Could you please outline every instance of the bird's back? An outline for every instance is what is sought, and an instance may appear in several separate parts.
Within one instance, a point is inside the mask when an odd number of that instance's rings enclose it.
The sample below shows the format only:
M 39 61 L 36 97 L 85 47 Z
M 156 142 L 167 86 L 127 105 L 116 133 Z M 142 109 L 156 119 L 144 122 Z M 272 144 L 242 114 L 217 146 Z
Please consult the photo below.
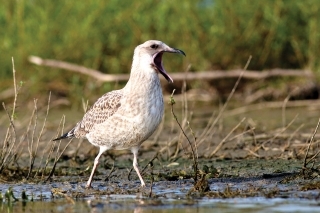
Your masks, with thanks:
M 69 136 L 67 137 L 72 137 L 81 138 L 86 137 L 86 134 L 90 133 L 95 126 L 100 124 L 104 122 L 117 112 L 121 105 L 121 100 L 123 96 L 123 91 L 121 90 L 115 90 L 105 94 L 97 100 L 85 114 L 80 122 L 78 122 L 74 128 L 70 131 L 69 132 Z

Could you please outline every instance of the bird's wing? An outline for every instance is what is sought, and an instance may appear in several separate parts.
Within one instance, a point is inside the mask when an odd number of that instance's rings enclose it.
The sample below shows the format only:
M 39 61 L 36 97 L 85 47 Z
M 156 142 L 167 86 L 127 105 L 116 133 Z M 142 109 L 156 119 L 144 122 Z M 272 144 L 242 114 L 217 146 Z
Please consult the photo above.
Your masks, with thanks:
M 123 90 L 115 90 L 105 94 L 96 101 L 92 106 L 85 114 L 82 120 L 79 122 L 77 124 L 71 131 L 70 130 L 66 136 L 67 137 L 75 137 L 79 138 L 83 137 L 96 125 L 104 122 L 105 121 L 117 111 L 121 105 L 122 91 Z

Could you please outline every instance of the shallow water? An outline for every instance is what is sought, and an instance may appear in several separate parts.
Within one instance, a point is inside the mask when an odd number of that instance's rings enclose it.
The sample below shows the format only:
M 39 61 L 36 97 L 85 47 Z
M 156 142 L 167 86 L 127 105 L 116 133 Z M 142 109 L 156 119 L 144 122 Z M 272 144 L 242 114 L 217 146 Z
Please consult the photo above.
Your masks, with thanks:
M 97 199 L 85 199 L 77 200 L 74 205 L 68 202 L 64 199 L 57 199 L 48 201 L 18 202 L 10 204 L 4 203 L 0 204 L 0 212 L 17 213 L 27 213 L 31 212 L 36 213 L 58 213 L 63 212 L 78 213 L 93 212 L 91 213 L 113 212 L 122 213 L 126 212 L 141 213 L 181 213 L 196 212 L 200 213 L 219 212 L 223 213 L 236 212 L 250 213 L 251 212 L 277 212 L 281 213 L 292 212 L 320 212 L 319 202 L 313 200 L 293 199 L 284 199 L 278 198 L 268 199 L 259 197 L 253 198 L 216 199 L 202 199 L 198 200 L 174 199 L 142 199 L 125 196 L 110 196 Z
M 293 182 L 289 184 L 283 184 L 280 182 L 284 176 L 290 176 L 289 174 L 265 178 L 262 176 L 243 178 L 217 178 L 209 179 L 210 189 L 214 192 L 221 192 L 225 191 L 227 187 L 231 190 L 240 190 L 242 193 L 234 198 L 187 197 L 187 193 L 192 188 L 193 184 L 192 180 L 168 181 L 161 181 L 153 183 L 152 194 L 150 192 L 150 183 L 148 183 L 146 188 L 141 189 L 138 181 L 114 181 L 110 182 L 102 181 L 94 181 L 92 185 L 94 189 L 88 190 L 84 188 L 86 182 L 79 182 L 70 180 L 77 177 L 70 177 L 69 181 L 33 184 L 26 183 L 8 184 L 4 184 L 0 185 L 0 191 L 4 194 L 11 186 L 15 197 L 20 200 L 8 202 L 7 199 L 0 203 L 0 212 L 17 213 L 35 213 L 46 212 L 50 213 L 67 212 L 75 213 L 90 212 L 135 212 L 144 213 L 157 212 L 161 213 L 178 212 L 199 212 L 203 213 L 210 212 L 241 212 L 245 213 L 256 212 L 320 212 L 319 190 L 315 190 L 301 191 L 300 187 L 304 183 Z M 266 198 L 264 195 L 266 191 L 274 190 L 278 191 L 276 195 L 271 198 Z M 258 195 L 252 197 L 251 195 L 245 196 L 250 188 L 255 190 Z M 28 197 L 28 201 L 22 201 L 21 193 L 24 189 Z M 62 193 L 53 193 L 55 190 Z

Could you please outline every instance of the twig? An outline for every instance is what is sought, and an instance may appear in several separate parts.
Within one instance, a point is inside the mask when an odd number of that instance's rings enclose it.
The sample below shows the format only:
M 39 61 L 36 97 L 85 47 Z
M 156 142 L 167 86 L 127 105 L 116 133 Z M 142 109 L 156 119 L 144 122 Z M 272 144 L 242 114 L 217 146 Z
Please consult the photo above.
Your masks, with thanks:
M 286 127 L 282 128 L 280 132 L 276 133 L 273 137 L 263 142 L 262 144 L 255 148 L 255 151 L 259 150 L 260 148 L 265 146 L 265 144 L 268 144 L 266 143 L 271 142 L 284 132 L 292 125 L 298 116 L 297 114 Z
M 232 116 L 241 114 L 252 111 L 261 110 L 263 109 L 264 110 L 267 108 L 273 109 L 276 108 L 282 108 L 283 106 L 283 101 L 276 101 L 274 102 L 266 102 L 255 104 L 250 105 L 241 107 L 226 111 L 225 116 Z M 286 104 L 286 108 L 311 106 L 316 107 L 320 107 L 320 101 L 318 100 L 299 100 L 297 101 L 288 101 Z
M 247 70 L 248 67 L 252 58 L 252 56 L 250 55 L 244 68 L 240 74 L 228 97 L 226 101 L 219 112 L 217 116 L 208 129 L 209 130 L 211 130 L 207 132 L 212 132 L 213 129 L 215 125 L 216 125 L 223 113 L 226 108 L 227 105 L 231 99 L 234 94 L 237 87 L 240 82 L 241 79 L 244 74 L 245 70 Z M 207 133 L 204 136 L 202 133 L 202 137 L 203 139 L 197 144 L 199 145 L 203 142 L 205 137 L 204 137 Z
M 111 175 L 115 170 L 115 163 L 113 160 L 113 164 L 111 169 L 108 175 L 106 176 L 105 181 L 108 181 L 111 176 Z
M 34 166 L 35 158 L 37 154 L 38 149 L 41 137 L 42 137 L 46 123 L 47 119 L 49 113 L 51 96 L 51 91 L 49 94 L 48 100 L 46 114 L 43 123 L 42 127 L 38 136 L 36 146 L 34 150 L 33 149 L 34 138 L 34 134 L 33 132 L 32 139 L 32 143 L 29 151 L 30 155 L 30 162 L 29 171 L 27 176 L 26 178 L 27 180 L 30 176 Z M 36 126 L 37 120 L 37 111 L 36 100 L 35 102 L 35 108 L 34 112 L 36 116 L 35 118 L 35 122 L 34 131 Z M 36 176 L 39 170 L 38 170 L 35 175 Z M 42 157 L 41 160 L 42 162 Z
M 131 168 L 128 173 L 127 179 L 128 179 L 129 182 L 131 180 L 130 176 L 133 170 L 133 168 Z
M 144 172 L 150 164 L 152 164 L 154 160 L 158 157 L 159 152 L 157 152 L 151 160 L 147 163 L 143 169 L 142 168 L 141 175 L 145 174 L 144 173 Z
M 0 157 L 0 163 L 1 163 L 0 167 L 0 171 L 4 170 L 5 164 L 12 153 L 12 150 L 15 144 L 16 140 L 16 132 L 14 122 L 15 112 L 17 99 L 18 95 L 18 91 L 16 81 L 16 71 L 14 65 L 14 59 L 12 56 L 12 69 L 13 75 L 14 93 L 14 97 L 13 106 L 11 114 L 11 117 L 10 115 L 6 108 L 4 103 L 2 103 L 3 107 L 8 115 L 10 123 L 10 125 L 8 129 L 4 138 L 3 147 Z M 10 131 L 10 126 L 12 130 L 14 135 L 14 136 L 10 144 L 9 140 Z
M 52 169 L 49 174 L 46 180 L 47 181 L 50 179 L 53 174 L 56 167 L 56 165 L 62 155 L 68 146 L 69 146 L 73 139 L 70 139 L 69 141 L 58 156 L 55 158 L 54 163 Z
M 13 78 L 14 90 L 14 95 L 15 93 L 14 98 L 13 107 L 12 109 L 11 120 L 14 120 L 14 116 L 15 112 L 17 99 L 18 93 L 16 82 L 16 71 L 14 65 L 14 59 L 12 56 L 12 63 L 13 71 L 12 69 L 13 74 Z
M 151 174 L 151 179 L 150 188 L 150 192 L 148 196 L 150 198 L 152 198 L 153 187 L 154 179 L 152 172 Z
M 42 169 L 42 173 L 41 178 L 43 178 L 45 171 L 49 163 L 51 155 L 52 155 L 55 145 L 58 142 L 56 141 L 49 140 L 51 141 L 47 144 L 51 144 L 51 148 L 50 146 L 49 153 L 47 155 L 46 161 L 44 167 Z M 65 116 L 63 115 L 60 121 L 57 132 L 56 136 L 60 135 L 59 134 L 60 128 L 61 127 L 63 133 L 65 118 Z M 41 163 L 46 152 L 45 148 L 43 151 L 43 153 L 41 159 Z M 38 172 L 36 174 L 39 172 L 40 168 L 39 168 Z
M 290 96 L 290 93 L 285 99 L 282 106 L 282 126 L 285 127 L 286 123 L 286 106 L 289 100 Z
M 50 179 L 53 174 L 56 167 L 57 163 L 62 155 L 66 149 L 70 144 L 72 141 L 73 139 L 74 138 L 70 139 L 66 145 L 59 154 L 60 147 L 61 143 L 61 140 L 59 141 L 57 149 L 56 154 L 54 161 L 53 166 L 46 180 L 47 182 Z M 63 132 L 65 120 L 65 118 L 63 115 L 63 123 L 61 131 L 62 129 L 62 133 Z
M 37 126 L 37 101 L 35 98 L 34 103 L 34 109 L 32 115 L 33 121 L 34 119 L 34 124 L 32 134 L 31 141 L 30 143 L 28 139 L 28 149 L 30 158 L 29 163 L 29 170 L 26 179 L 28 179 L 29 178 L 33 168 L 33 165 L 35 157 L 35 153 L 33 151 L 33 147 L 35 131 Z M 31 120 L 30 123 L 31 125 Z M 28 128 L 29 130 L 29 127 Z
M 307 168 L 307 166 L 311 161 L 312 160 L 319 154 L 319 152 L 317 153 L 307 162 L 307 158 L 310 148 L 311 145 L 318 130 L 320 123 L 320 117 L 317 124 L 317 125 L 311 138 L 309 142 L 309 146 L 307 148 L 305 155 L 304 161 L 303 168 Z
M 184 78 L 181 90 L 182 98 L 182 102 L 183 106 L 181 110 L 182 111 L 182 115 L 183 119 L 182 122 L 182 129 L 185 129 L 185 126 L 188 121 L 188 106 L 186 90 L 187 84 L 185 79 Z M 176 145 L 175 151 L 173 157 L 172 155 L 171 159 L 176 159 L 178 155 L 180 150 L 179 148 L 181 144 L 181 138 L 183 137 L 183 133 L 181 132 L 180 132 Z M 190 63 L 185 71 L 185 77 L 187 77 L 190 69 L 191 67 Z M 186 150 L 182 147 L 185 153 L 186 153 Z
M 229 137 L 242 123 L 246 118 L 243 118 L 228 134 L 217 146 L 214 150 L 209 156 L 211 158 L 215 153 L 216 155 L 216 153 L 221 147 L 224 143 Z
M 16 141 L 16 132 L 14 124 L 12 118 L 6 108 L 4 103 L 2 103 L 3 105 L 3 107 L 7 114 L 10 122 L 10 127 L 8 128 L 7 135 L 6 135 L 3 147 L 3 151 L 1 155 L 1 161 L 0 172 L 3 170 L 6 165 L 7 162 L 9 157 L 11 156 L 12 152 L 12 150 Z M 12 140 L 10 144 L 9 141 L 9 129 L 11 126 L 14 135 Z
M 282 147 L 281 148 L 283 152 L 289 147 L 290 147 L 291 141 L 292 139 L 296 134 L 304 125 L 305 124 L 301 124 L 298 128 L 297 127 L 293 133 L 290 133 L 289 137 L 287 141 L 288 141 L 287 144 L 286 144 Z
M 178 120 L 177 116 L 175 114 L 173 108 L 173 104 L 174 106 L 175 102 L 173 98 L 173 95 L 175 91 L 174 89 L 171 95 L 169 104 L 171 105 L 171 112 L 175 120 L 179 126 L 183 134 L 187 140 L 190 146 L 192 153 L 193 160 L 194 164 L 194 179 L 195 183 L 197 183 L 198 173 L 198 164 L 195 152 L 191 142 L 186 134 L 183 129 L 179 121 Z

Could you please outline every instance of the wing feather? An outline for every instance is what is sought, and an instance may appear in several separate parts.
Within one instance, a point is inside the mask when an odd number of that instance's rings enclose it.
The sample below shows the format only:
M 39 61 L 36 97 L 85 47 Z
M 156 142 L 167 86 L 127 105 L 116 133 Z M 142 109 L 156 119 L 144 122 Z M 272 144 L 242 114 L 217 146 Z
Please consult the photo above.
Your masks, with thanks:
M 122 91 L 123 90 L 115 90 L 105 94 L 97 100 L 85 114 L 82 120 L 79 122 L 77 124 L 71 131 L 69 131 L 68 137 L 75 137 L 79 138 L 83 137 L 96 125 L 104 122 L 105 121 L 117 111 L 121 105 Z

